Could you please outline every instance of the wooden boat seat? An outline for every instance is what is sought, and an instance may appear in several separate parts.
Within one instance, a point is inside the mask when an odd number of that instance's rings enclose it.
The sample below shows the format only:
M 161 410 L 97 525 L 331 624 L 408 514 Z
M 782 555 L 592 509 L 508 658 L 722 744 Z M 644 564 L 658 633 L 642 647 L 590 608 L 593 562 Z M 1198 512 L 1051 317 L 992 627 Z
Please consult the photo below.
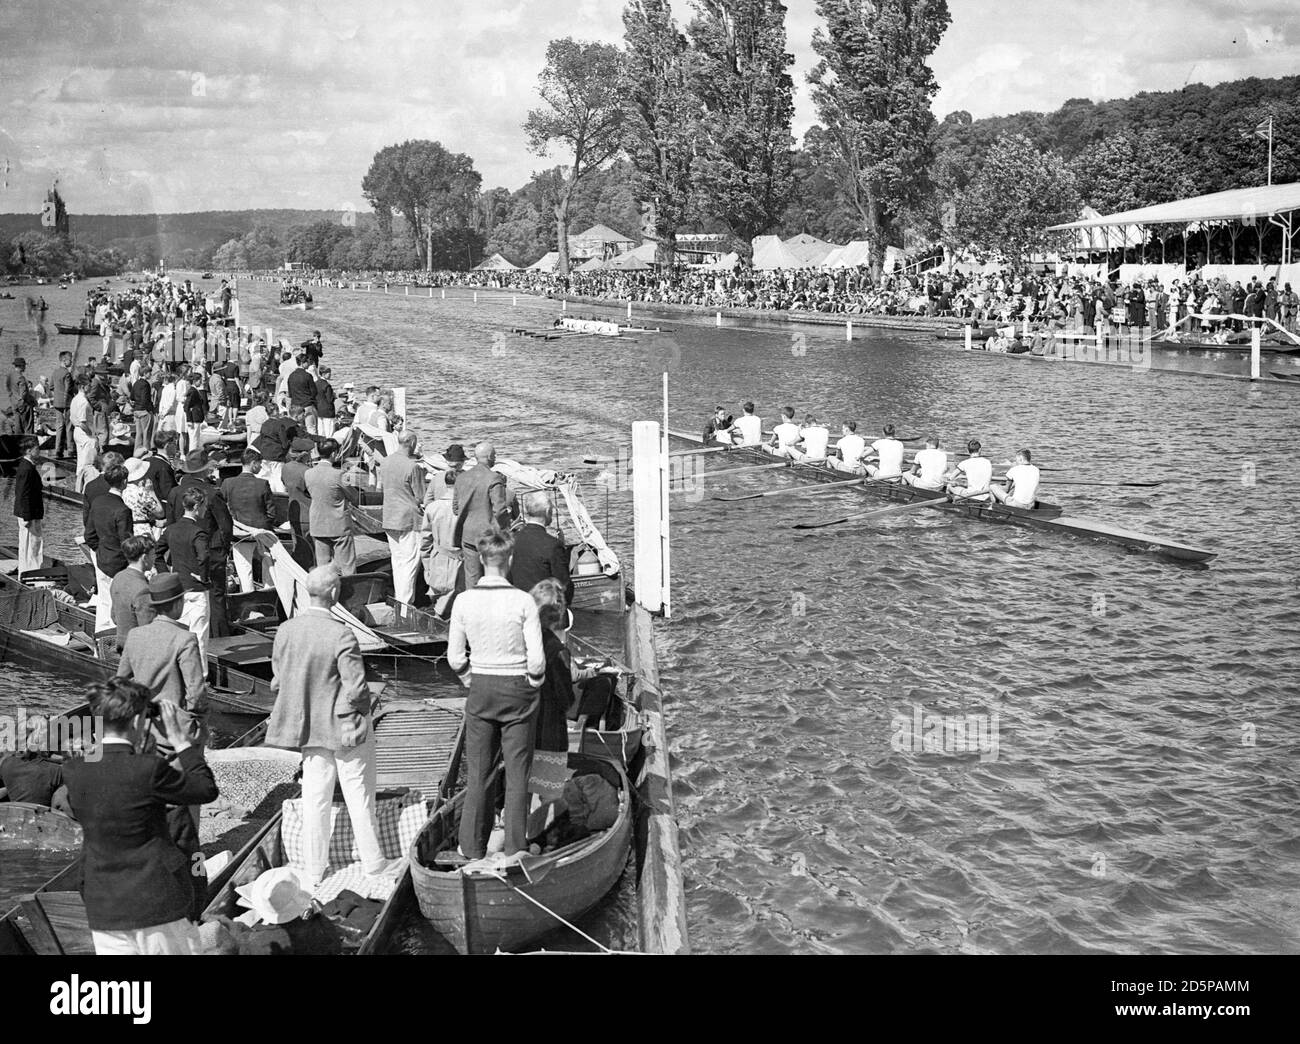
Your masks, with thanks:
M 221 665 L 241 668 L 256 664 L 269 663 L 273 641 L 265 635 L 254 632 L 248 632 L 239 635 L 209 638 L 207 648 L 210 657 L 214 657 Z
M 19 904 L 31 927 L 26 934 L 27 941 L 37 955 L 93 955 L 95 951 L 81 895 L 74 891 L 36 892 L 20 898 Z

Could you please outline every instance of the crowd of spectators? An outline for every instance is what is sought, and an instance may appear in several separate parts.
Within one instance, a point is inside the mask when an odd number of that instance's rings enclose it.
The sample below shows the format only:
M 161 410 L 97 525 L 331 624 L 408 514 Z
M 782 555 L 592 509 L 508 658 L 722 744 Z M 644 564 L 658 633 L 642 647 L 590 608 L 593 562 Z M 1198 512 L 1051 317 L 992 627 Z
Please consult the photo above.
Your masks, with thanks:
M 1295 332 L 1300 314 L 1300 299 L 1290 285 L 1257 277 L 1244 283 L 1192 274 L 1167 282 L 1146 278 L 1127 282 L 1080 275 L 942 272 L 884 274 L 877 283 L 866 268 L 711 271 L 681 267 L 666 275 L 653 270 L 572 272 L 568 277 L 533 270 L 417 273 L 349 273 L 337 280 L 343 285 L 349 280 L 505 290 L 554 297 L 565 295 L 652 304 L 677 304 L 708 309 L 737 308 L 836 315 L 872 315 L 957 318 L 992 325 L 1024 322 L 1093 327 L 1098 311 L 1112 325 L 1137 325 L 1163 330 L 1175 327 L 1196 332 L 1219 324 L 1184 321 L 1189 315 L 1223 313 L 1264 316 Z

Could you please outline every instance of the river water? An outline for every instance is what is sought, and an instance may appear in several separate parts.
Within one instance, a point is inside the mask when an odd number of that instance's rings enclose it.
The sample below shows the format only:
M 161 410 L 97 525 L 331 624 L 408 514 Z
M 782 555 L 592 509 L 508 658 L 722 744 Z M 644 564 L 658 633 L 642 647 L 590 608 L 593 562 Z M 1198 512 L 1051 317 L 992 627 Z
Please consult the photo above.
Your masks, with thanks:
M 788 527 L 864 507 L 860 494 L 832 493 L 725 504 L 708 498 L 789 486 L 792 478 L 759 472 L 705 479 L 673 500 L 673 619 L 658 628 L 694 947 L 707 952 L 1300 952 L 1300 825 L 1296 773 L 1300 758 L 1300 550 L 1292 505 L 1300 391 L 1126 366 L 1086 366 L 966 353 L 919 333 L 799 327 L 636 313 L 663 332 L 634 339 L 575 337 L 545 343 L 510 333 L 551 323 L 559 303 L 460 288 L 429 297 L 317 289 L 314 312 L 279 310 L 273 283 L 242 287 L 242 316 L 298 343 L 319 327 L 336 383 L 406 385 L 410 420 L 438 446 L 492 437 L 503 456 L 560 467 L 627 447 L 631 421 L 660 417 L 660 372 L 669 369 L 674 425 L 697 431 L 713 404 L 754 400 L 769 426 L 782 404 L 837 422 L 854 416 L 868 433 L 887 420 L 914 434 L 936 432 L 950 448 L 978 436 L 995 462 L 1031 446 L 1037 462 L 1079 479 L 1163 479 L 1155 490 L 1045 484 L 1042 496 L 1080 514 L 1218 549 L 1210 566 L 1189 568 L 1082 539 L 990 526 L 929 512 L 802 533 Z M 593 468 L 586 500 L 619 554 L 631 560 L 630 496 Z M 927 749 L 910 739 L 930 714 L 969 724 L 981 750 Z M 42 354 L 17 302 L 0 302 L 0 322 L 46 370 L 63 338 L 51 337 Z M 0 711 L 37 687 L 59 704 L 58 682 L 4 666 Z M 75 320 L 83 294 L 45 288 L 52 321 Z M 1240 355 L 1195 363 L 1199 369 L 1242 372 Z M 70 551 L 68 523 L 53 523 L 55 552 Z M 621 309 L 573 308 L 573 313 L 619 316 Z

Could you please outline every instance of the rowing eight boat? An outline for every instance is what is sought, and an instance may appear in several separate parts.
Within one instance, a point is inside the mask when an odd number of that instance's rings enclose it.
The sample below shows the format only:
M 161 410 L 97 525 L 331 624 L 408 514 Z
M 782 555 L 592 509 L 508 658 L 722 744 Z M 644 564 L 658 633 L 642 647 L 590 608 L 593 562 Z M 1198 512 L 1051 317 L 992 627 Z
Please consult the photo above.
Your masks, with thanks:
M 1155 535 L 1127 529 L 1103 521 L 1072 517 L 1062 517 L 1062 508 L 1039 501 L 1034 509 L 1015 508 L 1004 505 L 973 501 L 948 505 L 946 511 L 980 521 L 1008 523 L 1034 529 L 1087 537 L 1133 550 L 1153 553 L 1170 560 L 1203 563 L 1216 558 L 1217 552 L 1184 544 Z M 890 481 L 864 481 L 858 487 L 851 484 L 847 488 L 899 502 L 910 502 L 920 499 L 944 499 L 945 493 L 919 489 Z M 845 474 L 826 465 L 801 463 L 797 473 L 825 482 L 842 482 Z M 734 447 L 729 453 L 741 455 L 746 459 L 771 458 L 770 452 L 765 447 Z M 700 436 L 670 430 L 669 434 L 680 440 L 698 445 L 703 441 Z

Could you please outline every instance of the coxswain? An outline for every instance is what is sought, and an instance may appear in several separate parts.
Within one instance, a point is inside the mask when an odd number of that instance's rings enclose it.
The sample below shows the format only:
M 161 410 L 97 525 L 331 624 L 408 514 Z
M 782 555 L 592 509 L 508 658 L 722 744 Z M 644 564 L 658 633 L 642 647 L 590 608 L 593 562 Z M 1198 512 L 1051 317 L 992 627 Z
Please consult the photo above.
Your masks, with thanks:
M 1031 461 L 1031 450 L 1023 449 L 1017 453 L 1014 465 L 1008 469 L 1006 476 L 1007 486 L 1005 492 L 996 486 L 990 486 L 989 491 L 997 501 L 1010 507 L 1030 509 L 1035 507 L 1037 500 L 1037 493 L 1040 482 L 1040 471 Z
M 743 415 L 735 421 L 735 431 L 739 438 L 738 444 L 742 446 L 760 446 L 762 442 L 762 423 L 755 413 L 755 404 L 751 401 L 746 401 L 743 406 Z
M 894 437 L 895 429 L 891 423 L 882 428 L 883 437 L 870 445 L 870 451 L 877 463 L 866 465 L 866 474 L 873 479 L 893 479 L 901 476 L 904 451 L 904 445 Z
M 807 414 L 800 430 L 800 441 L 798 446 L 793 452 L 794 459 L 810 463 L 824 463 L 827 457 L 830 434 L 828 429 L 819 423 L 813 415 Z
M 948 462 L 947 454 L 939 448 L 939 439 L 933 435 L 926 438 L 925 448 L 917 452 L 912 470 L 902 476 L 903 483 L 919 489 L 939 491 L 944 489 Z
M 949 483 L 947 488 L 949 493 L 967 499 L 987 500 L 990 495 L 990 484 L 993 466 L 991 460 L 981 455 L 981 442 L 977 439 L 970 439 L 968 443 L 968 457 L 956 465 L 948 474 Z
M 703 433 L 703 443 L 708 444 L 715 442 L 731 445 L 733 441 L 731 433 L 734 429 L 734 419 L 726 410 L 724 406 L 719 405 L 712 416 L 706 423 Z
M 828 458 L 828 463 L 837 470 L 859 475 L 865 474 L 865 466 L 861 460 L 866 452 L 866 441 L 856 432 L 857 422 L 853 420 L 844 421 L 836 448 L 835 455 Z
M 800 427 L 794 422 L 795 412 L 793 407 L 787 406 L 782 409 L 782 421 L 775 426 L 770 444 L 770 451 L 776 455 L 786 457 L 792 457 L 798 452 L 797 447 L 801 437 Z

